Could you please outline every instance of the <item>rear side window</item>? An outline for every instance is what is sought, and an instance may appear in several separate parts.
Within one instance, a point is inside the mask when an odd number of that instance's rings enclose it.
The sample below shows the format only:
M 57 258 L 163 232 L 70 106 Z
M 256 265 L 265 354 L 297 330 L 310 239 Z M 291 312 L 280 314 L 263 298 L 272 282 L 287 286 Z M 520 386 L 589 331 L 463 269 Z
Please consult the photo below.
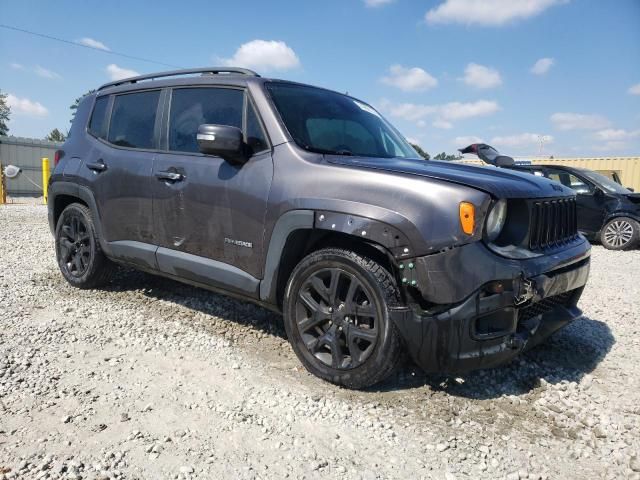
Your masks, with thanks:
M 213 124 L 233 126 L 242 129 L 244 94 L 242 90 L 225 88 L 183 88 L 173 90 L 172 95 L 169 119 L 169 151 L 199 152 L 196 138 L 198 127 L 203 124 Z
M 108 141 L 112 144 L 125 147 L 146 149 L 155 148 L 154 131 L 158 102 L 161 91 L 148 91 L 121 95 L 115 97 L 109 130 Z
M 106 137 L 106 115 L 109 97 L 104 95 L 96 100 L 92 115 L 89 124 L 89 132 L 94 136 L 105 139 Z

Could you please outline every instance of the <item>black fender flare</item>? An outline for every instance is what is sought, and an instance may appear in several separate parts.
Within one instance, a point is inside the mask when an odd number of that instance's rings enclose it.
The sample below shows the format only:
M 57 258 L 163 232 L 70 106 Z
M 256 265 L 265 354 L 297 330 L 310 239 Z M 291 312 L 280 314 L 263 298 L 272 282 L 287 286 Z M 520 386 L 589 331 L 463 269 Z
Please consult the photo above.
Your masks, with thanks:
M 55 235 L 56 224 L 55 223 L 55 199 L 60 195 L 67 195 L 77 198 L 85 203 L 91 211 L 93 216 L 94 225 L 101 248 L 107 256 L 111 256 L 111 250 L 108 244 L 105 240 L 102 234 L 102 226 L 101 217 L 93 193 L 88 187 L 71 182 L 57 181 L 50 184 L 48 192 L 48 219 L 51 232 Z
M 353 214 L 323 210 L 302 209 L 289 211 L 280 216 L 272 231 L 265 260 L 264 273 L 259 289 L 260 301 L 276 304 L 278 278 L 280 263 L 289 236 L 297 230 L 316 230 L 331 231 L 349 235 L 384 251 L 390 256 L 396 259 L 411 256 L 412 251 L 408 237 L 397 228 L 381 221 Z

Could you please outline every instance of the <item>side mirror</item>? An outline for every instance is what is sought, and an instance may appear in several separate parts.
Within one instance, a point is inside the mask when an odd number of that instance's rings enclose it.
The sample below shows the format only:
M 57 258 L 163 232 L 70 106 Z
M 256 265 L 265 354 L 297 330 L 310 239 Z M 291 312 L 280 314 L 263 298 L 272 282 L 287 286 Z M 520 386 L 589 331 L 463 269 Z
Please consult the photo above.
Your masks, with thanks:
M 593 192 L 596 197 L 601 197 L 605 195 L 604 191 L 600 188 L 599 187 L 595 187 L 595 188 L 594 192 Z
M 229 162 L 235 164 L 242 164 L 246 162 L 248 158 L 245 148 L 242 131 L 236 127 L 224 125 L 203 124 L 199 126 L 196 138 L 201 153 L 219 156 Z

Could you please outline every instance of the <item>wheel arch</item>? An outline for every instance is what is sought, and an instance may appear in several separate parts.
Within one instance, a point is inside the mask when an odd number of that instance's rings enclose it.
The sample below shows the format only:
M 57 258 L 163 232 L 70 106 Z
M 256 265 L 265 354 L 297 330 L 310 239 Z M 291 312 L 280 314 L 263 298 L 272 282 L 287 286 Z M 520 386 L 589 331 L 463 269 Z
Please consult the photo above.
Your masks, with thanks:
M 48 213 L 50 229 L 54 236 L 58 219 L 63 210 L 72 203 L 80 203 L 86 206 L 91 212 L 96 233 L 103 251 L 108 255 L 111 253 L 107 243 L 102 236 L 102 227 L 98 208 L 93 194 L 90 189 L 85 186 L 76 184 L 71 182 L 63 182 L 61 181 L 52 183 L 49 188 L 48 201 Z
M 333 219 L 328 222 L 329 213 L 310 210 L 298 210 L 285 213 L 276 223 L 270 240 L 265 262 L 264 277 L 260 285 L 260 300 L 281 307 L 287 281 L 295 266 L 307 255 L 318 250 L 331 247 L 348 249 L 360 255 L 368 257 L 387 268 L 397 281 L 397 267 L 396 258 L 403 255 L 404 247 L 394 245 L 406 240 L 394 228 L 379 221 L 347 214 L 331 213 Z M 361 228 L 364 223 L 371 231 L 386 232 L 391 239 L 385 246 L 379 239 L 363 236 Z M 355 225 L 360 229 L 360 236 L 351 231 Z M 339 217 L 344 221 L 338 224 Z M 325 217 L 321 222 L 321 216 Z

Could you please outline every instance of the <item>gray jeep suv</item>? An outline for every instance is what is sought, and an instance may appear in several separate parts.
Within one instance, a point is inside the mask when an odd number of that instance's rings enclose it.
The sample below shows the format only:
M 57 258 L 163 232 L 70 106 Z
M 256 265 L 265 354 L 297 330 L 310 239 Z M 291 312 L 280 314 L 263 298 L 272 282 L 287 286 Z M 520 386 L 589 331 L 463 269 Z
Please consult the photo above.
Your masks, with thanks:
M 245 299 L 282 313 L 287 334 L 295 353 L 310 372 L 328 381 L 353 388 L 367 387 L 387 377 L 406 351 L 427 372 L 456 373 L 499 365 L 533 346 L 581 314 L 577 304 L 589 273 L 590 245 L 577 231 L 574 192 L 558 183 L 519 172 L 422 160 L 408 143 L 372 106 L 350 96 L 297 83 L 263 78 L 250 70 L 205 68 L 152 74 L 105 84 L 80 102 L 68 139 L 56 156 L 56 167 L 50 181 L 48 207 L 59 267 L 66 281 L 79 288 L 95 288 L 107 282 L 116 263 Z

